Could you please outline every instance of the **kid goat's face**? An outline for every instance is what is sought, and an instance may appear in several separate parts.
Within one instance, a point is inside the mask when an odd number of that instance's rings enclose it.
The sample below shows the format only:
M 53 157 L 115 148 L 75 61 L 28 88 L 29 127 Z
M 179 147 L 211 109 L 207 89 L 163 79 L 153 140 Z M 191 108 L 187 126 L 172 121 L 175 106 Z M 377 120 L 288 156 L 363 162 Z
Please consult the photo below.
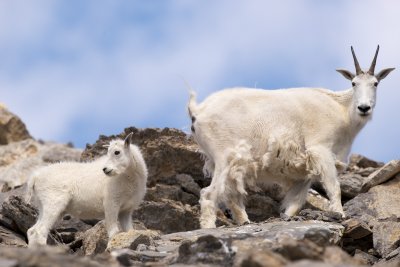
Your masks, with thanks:
M 124 172 L 125 172 L 131 163 L 130 148 L 130 134 L 124 141 L 120 140 L 115 141 L 111 141 L 108 150 L 107 155 L 108 159 L 105 164 L 103 171 L 106 175 L 111 176 L 115 176 L 119 175 Z

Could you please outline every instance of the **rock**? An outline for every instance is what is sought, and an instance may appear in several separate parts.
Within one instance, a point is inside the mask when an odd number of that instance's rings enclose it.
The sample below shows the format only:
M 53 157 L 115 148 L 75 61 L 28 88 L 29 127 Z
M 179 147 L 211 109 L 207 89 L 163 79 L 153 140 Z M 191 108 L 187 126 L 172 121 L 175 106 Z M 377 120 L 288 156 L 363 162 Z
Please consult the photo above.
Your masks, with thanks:
M 275 222 L 251 224 L 238 227 L 225 227 L 210 229 L 198 229 L 198 230 L 161 235 L 159 239 L 154 240 L 155 244 L 155 250 L 165 255 L 165 259 L 161 260 L 165 264 L 172 264 L 178 262 L 191 265 L 200 263 L 221 266 L 228 266 L 233 263 L 237 266 L 243 265 L 242 263 L 248 261 L 254 262 L 254 257 L 260 253 L 267 253 L 260 258 L 273 257 L 275 262 L 286 262 L 287 260 L 276 254 L 272 251 L 282 252 L 287 244 L 291 242 L 296 243 L 298 247 L 302 247 L 297 244 L 313 243 L 309 247 L 318 250 L 320 256 L 322 252 L 321 248 L 331 245 L 336 244 L 340 241 L 344 227 L 335 223 L 327 223 L 315 221 L 295 222 L 286 222 L 279 221 Z M 297 249 L 295 245 L 291 248 Z
M 85 232 L 80 234 L 77 238 L 77 240 L 81 240 L 82 244 L 82 249 L 84 253 L 84 255 L 93 255 L 101 253 L 105 251 L 107 247 L 108 239 L 108 237 L 107 232 L 105 228 L 104 221 L 100 221 L 100 222 L 96 224 L 96 225 Z M 76 243 L 71 245 L 76 246 Z M 80 241 L 76 241 L 74 242 L 78 242 Z
M 183 205 L 179 202 L 171 200 L 163 199 L 162 202 L 144 201 L 140 206 L 138 210 L 134 211 L 133 218 L 143 222 L 146 227 L 150 229 L 159 230 L 165 233 L 170 233 L 174 232 L 194 230 L 199 228 L 199 222 L 198 218 L 199 214 L 199 211 L 197 207 L 191 207 L 187 205 Z
M 345 228 L 344 233 L 344 237 L 348 237 L 354 239 L 360 239 L 367 236 L 372 234 L 372 231 L 370 227 L 364 222 L 359 219 L 353 218 L 352 218 L 342 222 L 342 224 Z
M 244 258 L 239 261 L 235 260 L 235 262 L 234 266 L 247 267 L 282 267 L 284 266 L 289 262 L 279 254 L 268 250 L 263 251 L 251 252 L 247 254 Z M 253 249 L 251 250 L 254 250 L 254 246 Z
M 110 253 L 112 257 L 116 259 L 121 265 L 126 266 L 165 266 L 169 265 L 168 262 L 163 262 L 164 258 L 166 258 L 167 254 L 154 251 L 133 251 L 129 249 L 117 249 L 119 250 L 114 250 Z M 149 264 L 145 263 L 149 262 Z
M 148 182 L 149 186 L 153 186 L 160 181 L 166 180 L 179 174 L 187 174 L 192 176 L 198 184 L 202 187 L 206 186 L 210 181 L 204 179 L 202 170 L 204 163 L 198 150 L 198 145 L 186 134 L 180 130 L 169 128 L 160 129 L 156 128 L 138 129 L 134 127 L 130 127 L 125 129 L 122 134 L 110 136 L 100 136 L 94 145 L 87 145 L 85 150 L 82 154 L 81 160 L 90 160 L 101 155 L 105 154 L 106 150 L 103 145 L 116 138 L 125 138 L 126 135 L 133 131 L 132 143 L 139 145 L 149 170 L 149 177 Z
M 373 242 L 374 248 L 382 257 L 386 257 L 393 251 L 397 248 L 400 242 L 400 222 L 380 222 L 374 227 L 373 232 Z
M 316 190 L 312 189 L 309 189 L 309 191 L 307 195 L 307 200 L 306 204 L 304 208 L 306 209 L 308 208 L 315 209 L 323 211 L 330 211 L 330 209 L 329 204 L 330 206 L 329 200 L 319 194 Z
M 363 251 L 356 249 L 353 258 L 354 258 L 360 262 L 364 265 L 372 265 L 378 262 L 378 258 Z
M 226 246 L 225 242 L 217 238 L 212 235 L 205 235 L 200 237 L 195 241 L 185 241 L 180 245 L 179 249 L 179 253 L 177 261 L 178 263 L 191 264 L 205 263 L 222 265 L 225 266 L 231 266 L 234 253 Z
M 339 264 L 341 265 L 326 263 L 320 261 L 304 260 L 300 260 L 289 264 L 285 266 L 288 267 L 354 267 L 358 265 L 346 264 Z
M 37 215 L 37 211 L 34 207 L 29 204 L 24 202 L 20 196 L 10 196 L 2 205 L 1 214 L 12 221 L 14 226 L 13 230 L 22 233 L 26 234 L 27 230 L 36 222 Z
M 375 186 L 385 182 L 392 178 L 397 174 L 400 173 L 400 160 L 392 160 L 379 169 L 368 176 L 362 187 L 362 192 L 366 192 L 371 188 Z
M 400 175 L 397 175 L 395 178 L 383 184 L 378 185 L 372 188 L 367 193 L 362 193 L 344 204 L 344 209 L 346 216 L 351 217 L 360 218 L 369 225 L 375 221 L 392 220 L 396 220 L 400 218 L 400 205 L 394 205 L 394 203 L 400 203 Z
M 101 264 L 88 258 L 81 257 L 77 255 L 68 254 L 64 248 L 58 247 L 45 246 L 32 249 L 16 248 L 12 248 L 2 247 L 0 250 L 0 264 L 2 260 L 11 263 L 15 263 L 18 265 L 9 265 L 12 266 L 47 266 L 70 267 L 97 267 L 106 266 L 115 267 L 119 266 L 117 262 L 104 264 Z
M 179 174 L 177 175 L 172 177 L 168 179 L 162 180 L 163 183 L 169 185 L 179 185 L 183 191 L 193 195 L 197 197 L 198 200 L 200 196 L 200 192 L 201 188 L 200 187 L 194 180 L 190 175 L 184 174 Z
M 350 156 L 349 163 L 349 168 L 355 168 L 353 167 L 362 168 L 368 168 L 370 167 L 375 168 L 379 168 L 383 166 L 385 164 L 381 162 L 377 162 L 366 157 L 358 154 L 353 154 Z
M 128 232 L 122 232 L 115 235 L 109 242 L 107 247 L 107 251 L 112 251 L 118 249 L 128 248 L 132 250 L 136 250 L 140 244 L 144 245 L 148 247 L 149 246 L 154 245 L 153 239 L 159 238 L 159 234 L 157 231 L 147 230 L 131 230 Z
M 185 240 L 194 241 L 199 237 L 205 235 L 212 235 L 217 238 L 225 240 L 240 240 L 254 238 L 258 238 L 264 240 L 271 248 L 273 244 L 279 244 L 282 237 L 289 237 L 296 240 L 308 239 L 321 246 L 337 244 L 341 239 L 344 229 L 342 225 L 335 223 L 331 223 L 316 221 L 307 221 L 301 222 L 293 221 L 289 222 L 279 221 L 277 222 L 250 224 L 238 227 L 233 227 L 205 229 L 200 229 L 192 231 L 173 233 L 161 236 L 160 242 L 174 244 L 176 245 Z
M 318 245 L 311 241 L 307 239 L 302 240 L 298 240 L 294 239 L 289 236 L 282 236 L 279 241 L 278 248 L 273 249 L 279 253 L 287 259 L 291 261 L 295 261 L 303 259 L 322 260 L 322 255 L 325 247 Z
M 337 266 L 342 266 L 348 264 L 346 265 L 355 266 L 364 265 L 364 261 L 360 259 L 352 257 L 344 251 L 338 247 L 336 246 L 329 246 L 327 247 L 326 247 L 322 256 L 323 262 L 331 264 Z
M 252 193 L 247 196 L 246 203 L 246 211 L 249 217 L 250 221 L 255 222 L 259 222 L 264 221 L 272 217 L 279 217 L 279 203 L 278 203 L 268 196 L 257 193 Z
M 69 146 L 52 143 L 41 143 L 31 139 L 18 142 L 15 142 L 5 146 L 0 146 L 0 182 L 5 182 L 9 187 L 13 188 L 21 185 L 27 181 L 34 169 L 46 165 L 50 162 L 67 161 L 78 161 L 82 150 L 73 148 Z
M 6 145 L 10 143 L 19 141 L 32 138 L 31 137 L 25 125 L 20 118 L 9 111 L 3 106 L 0 106 L 0 145 Z
M 366 178 L 358 174 L 353 173 L 349 172 L 351 173 L 347 173 L 339 175 L 338 178 L 339 179 L 342 196 L 342 197 L 350 199 L 353 198 L 358 195 L 361 191 L 361 189 Z
M 297 216 L 287 218 L 287 220 L 292 221 L 299 221 L 316 220 L 328 222 L 341 222 L 342 220 L 341 214 L 331 211 L 322 211 L 307 209 L 302 209 Z
M 148 188 L 146 193 L 145 200 L 150 201 L 160 202 L 163 199 L 168 199 L 181 202 L 182 204 L 197 205 L 199 201 L 198 197 L 190 193 L 188 193 L 182 190 L 181 186 L 176 185 L 172 185 L 156 184 L 154 187 Z
M 27 244 L 24 237 L 0 225 L 0 246 L 21 247 L 27 247 Z M 1 263 L 0 265 L 1 267 Z
M 85 223 L 79 219 L 75 218 L 70 215 L 65 215 L 64 217 L 57 222 L 53 228 L 54 228 L 57 235 L 61 240 L 63 244 L 69 244 L 75 241 L 77 237 L 78 234 L 89 230 L 92 226 L 90 225 Z

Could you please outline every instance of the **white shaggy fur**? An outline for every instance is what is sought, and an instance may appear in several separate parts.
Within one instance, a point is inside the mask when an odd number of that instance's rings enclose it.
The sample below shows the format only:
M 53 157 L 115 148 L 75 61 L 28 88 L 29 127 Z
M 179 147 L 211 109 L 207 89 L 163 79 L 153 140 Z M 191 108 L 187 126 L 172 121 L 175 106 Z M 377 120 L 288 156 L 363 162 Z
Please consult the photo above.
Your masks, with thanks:
M 200 104 L 196 104 L 194 92 L 192 93 L 188 105 L 189 114 L 192 120 L 192 134 L 207 158 L 205 170 L 213 176 L 210 186 L 202 190 L 200 199 L 201 209 L 200 223 L 202 228 L 215 227 L 216 211 L 219 202 L 224 202 L 231 210 L 235 221 L 240 224 L 250 222 L 243 206 L 247 187 L 257 190 L 259 183 L 278 183 L 286 185 L 289 189 L 283 202 L 285 213 L 290 216 L 295 215 L 304 204 L 308 190 L 313 180 L 320 179 L 326 190 L 331 204 L 331 209 L 344 215 L 341 200 L 340 186 L 337 177 L 337 168 L 342 167 L 346 161 L 353 141 L 358 133 L 371 117 L 375 104 L 377 83 L 388 75 L 394 69 L 386 69 L 375 75 L 374 71 L 377 53 L 369 71 L 362 71 L 352 50 L 356 66 L 357 76 L 346 70 L 337 70 L 352 82 L 353 88 L 338 92 L 317 88 L 301 88 L 274 90 L 239 88 L 222 90 L 211 95 Z
M 132 221 L 131 217 L 133 210 L 137 208 L 143 199 L 146 192 L 146 184 L 148 174 L 146 164 L 138 147 L 130 143 L 131 133 L 124 140 L 115 140 L 110 142 L 107 155 L 89 163 L 67 162 L 54 164 L 41 168 L 35 172 L 28 182 L 28 200 L 33 199 L 37 205 L 39 210 L 38 222 L 27 231 L 29 246 L 46 244 L 49 231 L 64 212 L 82 219 L 104 218 L 109 239 L 122 229 L 123 232 L 132 229 Z

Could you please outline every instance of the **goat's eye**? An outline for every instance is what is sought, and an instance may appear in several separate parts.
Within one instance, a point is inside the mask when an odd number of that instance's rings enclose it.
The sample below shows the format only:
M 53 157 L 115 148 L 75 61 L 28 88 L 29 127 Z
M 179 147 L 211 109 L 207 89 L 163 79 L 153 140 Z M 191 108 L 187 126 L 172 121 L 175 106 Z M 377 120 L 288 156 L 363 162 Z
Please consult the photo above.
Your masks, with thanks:
M 356 85 L 356 83 L 354 82 L 352 82 L 352 86 L 355 87 Z
M 115 155 L 119 155 L 120 153 L 120 151 L 115 151 L 114 153 Z
M 375 82 L 374 85 L 376 88 L 378 86 L 378 82 Z

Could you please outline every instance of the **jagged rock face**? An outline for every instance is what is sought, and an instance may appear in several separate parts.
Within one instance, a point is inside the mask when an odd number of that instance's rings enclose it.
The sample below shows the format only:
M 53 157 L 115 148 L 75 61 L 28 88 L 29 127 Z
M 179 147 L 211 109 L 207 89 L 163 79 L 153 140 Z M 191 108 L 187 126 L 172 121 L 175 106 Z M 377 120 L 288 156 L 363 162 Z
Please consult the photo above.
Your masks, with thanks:
M 378 264 L 382 266 L 397 266 L 400 262 L 400 207 L 400 176 L 399 161 L 395 160 L 385 164 L 357 155 L 352 155 L 347 169 L 339 175 L 345 211 L 348 217 L 343 219 L 337 214 L 329 211 L 329 202 L 320 186 L 309 192 L 306 207 L 296 216 L 290 218 L 279 214 L 279 202 L 285 194 L 280 188 L 265 188 L 259 192 L 248 192 L 246 207 L 249 217 L 254 223 L 242 226 L 234 226 L 229 213 L 222 205 L 216 224 L 222 227 L 214 229 L 199 229 L 199 219 L 200 207 L 198 203 L 201 189 L 210 183 L 210 178 L 204 178 L 202 171 L 203 163 L 196 143 L 184 133 L 175 129 L 139 129 L 131 127 L 125 129 L 123 133 L 113 136 L 101 136 L 95 144 L 87 146 L 83 153 L 66 145 L 38 142 L 30 138 L 0 146 L 0 180 L 5 184 L 0 195 L 0 266 L 137 266 L 142 265 L 209 266 L 354 266 Z M 122 138 L 133 131 L 133 143 L 140 145 L 149 170 L 149 181 L 146 199 L 134 213 L 134 229 L 126 233 L 120 233 L 109 239 L 103 221 L 93 220 L 85 221 L 66 215 L 58 221 L 48 238 L 49 247 L 26 250 L 26 230 L 36 222 L 37 212 L 33 206 L 24 202 L 24 183 L 34 167 L 62 160 L 91 160 L 105 153 L 104 144 L 115 138 Z
M 20 118 L 9 111 L 3 106 L 0 105 L 0 145 L 6 145 L 10 143 L 24 140 L 32 138 L 31 137 L 25 125 Z

